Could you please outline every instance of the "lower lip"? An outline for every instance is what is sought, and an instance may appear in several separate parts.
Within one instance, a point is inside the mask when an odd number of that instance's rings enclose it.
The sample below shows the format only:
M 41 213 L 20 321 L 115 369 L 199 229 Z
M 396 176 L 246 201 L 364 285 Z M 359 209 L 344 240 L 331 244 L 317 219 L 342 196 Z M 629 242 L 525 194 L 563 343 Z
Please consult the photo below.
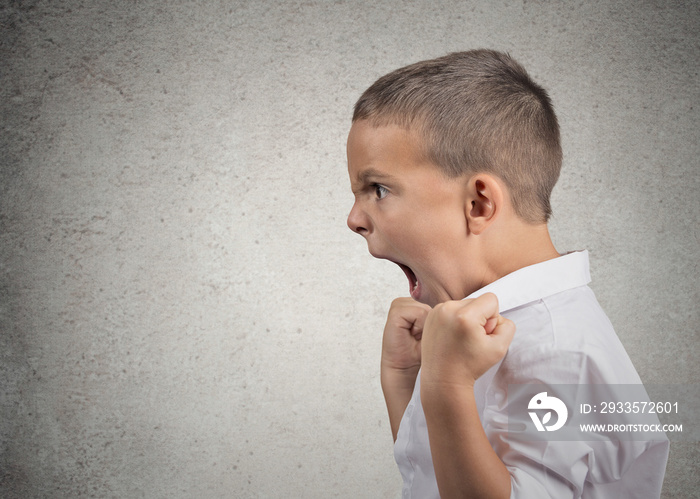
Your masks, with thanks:
M 414 300 L 418 301 L 421 295 L 422 291 L 422 287 L 421 283 L 418 279 L 414 272 L 406 266 L 401 264 L 396 263 L 404 272 L 409 282 L 409 291 L 410 295 Z
M 420 297 L 421 293 L 421 285 L 420 281 L 416 281 L 416 282 L 415 286 L 411 286 L 410 293 L 411 297 L 415 300 L 418 301 Z

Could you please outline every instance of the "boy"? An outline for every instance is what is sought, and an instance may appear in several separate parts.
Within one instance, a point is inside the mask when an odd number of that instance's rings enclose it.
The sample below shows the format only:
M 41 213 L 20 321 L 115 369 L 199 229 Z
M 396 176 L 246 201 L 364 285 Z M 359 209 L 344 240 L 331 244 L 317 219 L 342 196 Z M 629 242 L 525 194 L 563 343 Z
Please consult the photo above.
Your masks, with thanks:
M 553 498 L 659 497 L 668 453 L 668 440 L 636 442 L 604 441 L 529 442 L 508 431 L 508 384 L 641 384 L 636 371 L 587 284 L 590 280 L 586 251 L 559 255 L 548 234 L 549 198 L 559 174 L 562 157 L 557 120 L 547 93 L 531 80 L 523 68 L 506 54 L 482 49 L 450 55 L 401 68 L 377 80 L 357 101 L 347 145 L 349 173 L 355 200 L 347 225 L 366 239 L 371 255 L 396 262 L 408 278 L 411 298 L 399 298 L 392 303 L 384 331 L 381 365 L 381 381 L 395 444 L 395 456 L 404 480 L 403 498 L 500 497 Z

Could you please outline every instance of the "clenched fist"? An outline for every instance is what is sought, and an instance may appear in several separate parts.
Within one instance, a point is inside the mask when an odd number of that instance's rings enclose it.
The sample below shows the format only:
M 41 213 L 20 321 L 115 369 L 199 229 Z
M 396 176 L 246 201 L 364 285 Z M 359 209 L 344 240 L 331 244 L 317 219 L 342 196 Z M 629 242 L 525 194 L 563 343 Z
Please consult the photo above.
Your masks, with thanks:
M 429 306 L 418 302 L 410 298 L 397 298 L 392 302 L 384 329 L 382 351 L 382 363 L 384 367 L 396 370 L 407 370 L 420 368 L 421 363 L 421 340 L 426 319 L 431 310 Z
M 498 311 L 498 300 L 494 294 L 487 293 L 475 299 L 445 302 L 438 305 L 428 315 L 423 329 L 421 351 L 422 360 L 421 375 L 421 386 L 460 388 L 465 387 L 473 387 L 475 381 L 491 367 L 501 360 L 505 355 L 515 332 L 515 326 L 513 322 L 501 316 Z

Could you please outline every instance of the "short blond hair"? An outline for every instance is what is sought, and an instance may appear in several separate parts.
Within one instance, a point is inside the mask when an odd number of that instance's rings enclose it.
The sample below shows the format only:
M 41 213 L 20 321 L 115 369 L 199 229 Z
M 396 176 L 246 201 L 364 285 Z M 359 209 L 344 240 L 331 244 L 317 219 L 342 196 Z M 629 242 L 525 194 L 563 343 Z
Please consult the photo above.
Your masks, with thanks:
M 550 195 L 561 170 L 562 155 L 558 122 L 548 93 L 532 80 L 522 66 L 507 54 L 484 49 L 450 54 L 436 59 L 419 62 L 396 70 L 382 77 L 366 90 L 355 105 L 353 121 L 367 120 L 375 126 L 395 124 L 418 131 L 424 138 L 424 154 L 449 177 L 486 172 L 500 177 L 510 190 L 512 203 L 517 214 L 528 223 L 546 223 L 551 215 Z

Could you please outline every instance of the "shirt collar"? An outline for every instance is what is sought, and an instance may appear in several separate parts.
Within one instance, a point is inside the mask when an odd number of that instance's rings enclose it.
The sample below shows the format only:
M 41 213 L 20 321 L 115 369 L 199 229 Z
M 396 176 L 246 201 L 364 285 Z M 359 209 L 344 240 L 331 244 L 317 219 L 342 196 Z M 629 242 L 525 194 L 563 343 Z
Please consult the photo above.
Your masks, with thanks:
M 567 290 L 586 285 L 591 281 L 589 267 L 588 250 L 567 253 L 562 256 L 520 269 L 501 278 L 469 295 L 467 299 L 476 298 L 488 292 L 494 293 L 497 297 L 499 302 L 499 312 L 504 312 L 558 293 Z

